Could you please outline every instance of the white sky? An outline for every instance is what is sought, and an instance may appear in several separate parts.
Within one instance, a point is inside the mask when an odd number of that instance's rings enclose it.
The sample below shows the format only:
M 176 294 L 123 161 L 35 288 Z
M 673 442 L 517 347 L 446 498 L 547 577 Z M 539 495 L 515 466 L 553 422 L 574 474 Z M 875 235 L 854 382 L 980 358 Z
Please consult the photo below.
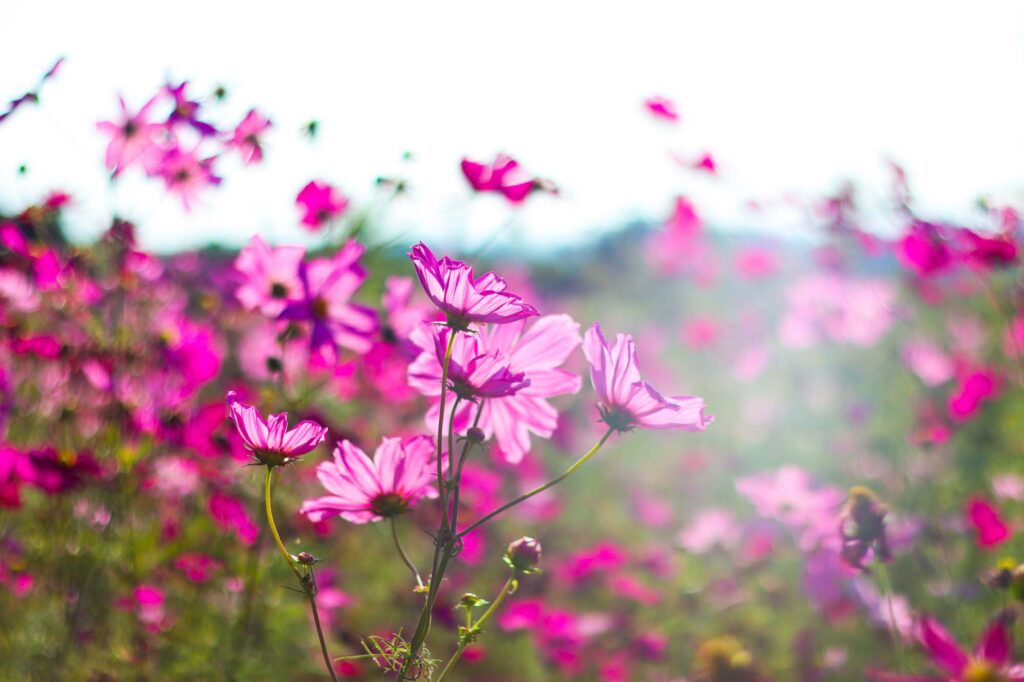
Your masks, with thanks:
M 694 195 L 712 224 L 793 231 L 792 222 L 749 214 L 744 201 L 825 191 L 847 176 L 880 190 L 886 184 L 885 157 L 905 164 L 920 202 L 929 210 L 960 218 L 980 193 L 1019 197 L 1024 186 L 1024 2 L 628 2 L 607 10 L 592 2 L 294 3 L 283 13 L 281 3 L 190 2 L 59 2 L 35 0 L 0 7 L 0 98 L 8 99 L 28 89 L 59 54 L 69 58 L 62 72 L 43 92 L 43 106 L 23 109 L 0 128 L 0 205 L 13 209 L 57 186 L 77 198 L 68 216 L 77 237 L 86 238 L 105 229 L 112 208 L 139 222 L 140 239 L 151 248 L 170 249 L 213 241 L 238 242 L 259 231 L 277 242 L 302 238 L 293 197 L 313 177 L 335 182 L 358 202 L 370 199 L 376 175 L 399 173 L 411 178 L 414 194 L 387 211 L 392 234 L 438 239 L 468 230 L 481 240 L 515 216 L 517 238 L 531 245 L 570 242 L 636 217 L 662 217 L 676 192 Z M 274 119 L 264 166 L 246 169 L 225 163 L 226 183 L 204 196 L 204 206 L 187 215 L 153 180 L 132 177 L 112 191 L 101 163 L 105 144 L 94 123 L 115 116 L 118 92 L 138 107 L 168 78 L 192 80 L 194 95 L 227 84 L 232 124 L 252 104 Z M 471 198 L 457 164 L 463 155 L 486 160 L 500 149 L 514 155 L 531 172 L 554 179 L 564 189 L 562 198 L 532 197 L 525 209 L 511 210 L 499 199 Z M 721 182 L 710 181 L 677 168 L 667 150 L 713 152 L 724 173 Z M 675 98 L 684 120 L 677 127 L 663 125 L 643 112 L 641 101 L 653 93 Z M 314 148 L 297 133 L 311 117 L 321 121 L 322 138 Z M 24 179 L 14 173 L 22 161 L 31 169 Z M 406 149 L 416 156 L 409 165 L 399 159 Z

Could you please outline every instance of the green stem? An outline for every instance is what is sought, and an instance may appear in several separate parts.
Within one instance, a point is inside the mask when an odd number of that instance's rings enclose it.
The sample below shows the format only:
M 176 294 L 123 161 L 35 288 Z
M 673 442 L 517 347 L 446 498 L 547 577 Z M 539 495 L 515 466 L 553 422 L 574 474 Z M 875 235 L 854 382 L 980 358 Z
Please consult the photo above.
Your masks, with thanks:
M 414 564 L 404 548 L 398 536 L 397 527 L 395 516 L 391 516 L 390 519 L 391 534 L 396 548 L 405 564 L 410 570 L 415 578 L 418 586 L 422 587 L 423 583 L 420 575 Z
M 442 671 L 436 682 L 443 682 L 462 656 L 468 645 L 481 630 L 483 626 L 496 611 L 511 591 L 516 582 L 514 574 L 506 582 L 494 601 L 477 622 L 471 626 L 460 640 L 458 647 Z
M 472 442 L 467 439 L 464 443 L 462 451 L 459 460 L 458 466 L 453 479 L 453 498 L 451 522 L 451 530 L 452 534 L 457 534 L 457 527 L 459 511 L 461 484 L 461 477 L 464 465 L 468 454 L 472 447 Z M 481 401 L 473 422 L 472 428 L 477 428 L 482 415 L 484 402 Z
M 882 590 L 882 595 L 886 602 L 889 620 L 890 631 L 895 651 L 896 649 L 898 670 L 902 671 L 906 669 L 904 665 L 902 645 L 900 632 L 898 628 L 893 603 L 893 592 L 886 565 L 877 561 L 876 570 Z
M 276 544 L 280 552 L 298 579 L 309 600 L 324 661 L 333 682 L 337 682 L 337 677 L 328 652 L 319 616 L 315 598 L 316 591 L 312 577 L 312 573 L 302 571 L 295 560 L 285 547 L 281 539 L 273 517 L 271 497 L 272 466 L 268 466 L 265 481 L 265 493 L 264 497 L 267 520 Z
M 442 373 L 436 448 L 437 468 L 437 481 L 442 511 L 442 528 L 448 527 L 448 508 L 443 471 L 443 448 L 445 409 L 449 367 L 455 339 L 458 330 L 449 327 L 449 337 L 442 366 Z
M 570 476 L 596 454 L 608 439 L 615 429 L 610 427 L 593 447 L 559 476 L 503 505 L 497 509 L 480 518 L 462 531 L 457 533 L 457 537 L 463 537 L 496 516 L 532 497 L 556 485 Z

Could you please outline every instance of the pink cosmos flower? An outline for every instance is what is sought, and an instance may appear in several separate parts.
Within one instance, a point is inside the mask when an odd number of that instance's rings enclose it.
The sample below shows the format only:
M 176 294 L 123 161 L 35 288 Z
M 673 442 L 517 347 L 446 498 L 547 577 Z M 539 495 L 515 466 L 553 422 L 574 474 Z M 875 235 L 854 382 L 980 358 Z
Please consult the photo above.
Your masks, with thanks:
M 681 196 L 675 198 L 672 213 L 663 225 L 662 229 L 654 234 L 647 244 L 646 255 L 648 262 L 662 274 L 676 274 L 697 268 L 706 258 L 707 247 L 701 238 L 703 222 L 691 201 L 685 197 Z
M 236 127 L 231 138 L 226 145 L 238 149 L 242 157 L 244 163 L 248 165 L 260 162 L 263 157 L 263 152 L 260 135 L 271 127 L 271 121 L 252 108 Z
M 437 476 L 433 440 L 427 436 L 415 436 L 410 438 L 384 438 L 372 459 L 348 440 L 343 441 L 334 449 L 334 462 L 322 462 L 317 468 L 317 477 L 330 495 L 305 501 L 299 511 L 315 523 L 334 516 L 339 516 L 352 523 L 363 524 L 403 513 L 422 498 L 434 498 L 438 494 L 432 484 Z
M 274 317 L 280 314 L 286 306 L 287 302 L 301 297 L 302 285 L 299 275 L 299 268 L 306 251 L 299 246 L 283 246 L 272 248 L 258 235 L 252 237 L 248 244 L 241 249 L 234 263 L 235 267 L 245 278 L 236 291 L 236 297 L 246 310 L 260 310 L 263 314 Z
M 173 108 L 167 120 L 168 126 L 173 127 L 180 125 L 187 125 L 204 137 L 215 135 L 218 131 L 215 127 L 203 121 L 199 120 L 198 115 L 201 107 L 200 102 L 187 98 L 186 91 L 189 81 L 185 81 L 173 87 L 169 84 L 164 87 L 164 92 L 173 99 Z
M 201 190 L 208 186 L 217 186 L 222 180 L 211 171 L 215 157 L 200 159 L 195 149 L 187 151 L 176 145 L 164 151 L 153 170 L 153 174 L 163 178 L 166 189 L 179 197 L 185 209 L 189 211 L 196 201 Z
M 1010 529 L 1000 516 L 998 509 L 990 502 L 980 497 L 971 497 L 965 509 L 966 522 L 976 531 L 976 542 L 979 547 L 985 549 L 991 549 L 1007 541 L 1011 535 Z
M 912 224 L 905 235 L 897 244 L 897 256 L 902 264 L 920 277 L 927 277 L 943 271 L 952 264 L 952 252 L 939 233 L 939 226 L 919 221 Z
M 738 492 L 748 498 L 762 517 L 776 520 L 791 529 L 801 533 L 801 543 L 807 546 L 817 545 L 823 538 L 833 539 L 836 521 L 845 497 L 841 489 L 825 486 L 815 486 L 808 472 L 796 466 L 785 466 L 775 471 L 746 477 L 738 480 L 735 485 Z
M 492 191 L 503 194 L 508 201 L 514 204 L 522 202 L 537 186 L 535 180 L 525 173 L 514 159 L 503 154 L 498 154 L 491 164 L 480 163 L 464 158 L 460 164 L 464 175 L 474 190 L 478 192 Z
M 446 315 L 448 325 L 460 329 L 465 329 L 471 323 L 508 323 L 540 314 L 533 307 L 525 303 L 520 296 L 506 291 L 507 284 L 504 279 L 492 273 L 486 273 L 475 279 L 472 267 L 463 262 L 444 257 L 438 261 L 428 247 L 422 242 L 413 247 L 409 255 L 412 260 L 421 284 L 428 297 Z
M 115 177 L 137 160 L 154 146 L 156 137 L 164 130 L 162 124 L 150 122 L 148 118 L 150 109 L 157 100 L 154 96 L 135 114 L 130 113 L 123 98 L 119 98 L 121 112 L 120 121 L 105 121 L 97 123 L 97 128 L 110 137 L 105 156 L 105 164 Z
M 208 503 L 208 510 L 212 518 L 220 529 L 233 532 L 239 541 L 248 546 L 254 543 L 259 534 L 260 530 L 247 511 L 246 506 L 240 499 L 221 492 L 214 492 L 211 496 Z
M 644 105 L 648 112 L 654 116 L 661 119 L 672 122 L 678 122 L 679 116 L 675 103 L 670 99 L 659 96 L 653 96 L 645 100 Z
M 1012 664 L 1012 633 L 1004 618 L 998 617 L 984 632 L 973 653 L 965 651 L 947 630 L 933 618 L 926 616 L 921 619 L 918 629 L 918 639 L 929 655 L 934 666 L 942 671 L 938 676 L 906 675 L 874 671 L 870 673 L 871 679 L 881 682 L 979 682 L 990 680 L 994 681 L 1017 682 L 1024 681 L 1024 665 Z
M 684 549 L 693 554 L 706 554 L 716 547 L 729 550 L 737 546 L 742 538 L 742 528 L 732 513 L 723 509 L 711 508 L 699 512 L 677 537 L 677 543 Z
M 989 370 L 980 370 L 975 372 L 967 373 L 959 378 L 955 390 L 948 398 L 948 412 L 951 419 L 958 422 L 966 422 L 973 418 L 980 408 L 982 403 L 995 397 L 999 391 L 998 375 Z
M 714 418 L 704 415 L 705 404 L 703 398 L 691 396 L 664 397 L 649 384 L 641 380 L 634 342 L 631 335 L 617 334 L 613 345 L 609 345 L 603 335 L 599 324 L 595 323 L 584 335 L 583 349 L 590 366 L 592 383 L 597 393 L 602 421 L 615 430 L 624 431 L 637 427 L 649 429 L 665 429 L 680 428 L 690 431 L 704 431 Z
M 964 228 L 961 233 L 964 243 L 964 259 L 969 263 L 983 268 L 1004 267 L 1014 264 L 1018 257 L 1018 248 L 1012 234 L 1000 235 L 989 237 L 983 236 Z
M 489 399 L 512 395 L 530 384 L 523 372 L 513 372 L 510 368 L 511 358 L 504 351 L 487 349 L 479 335 L 462 333 L 455 338 L 449 363 L 448 379 L 452 391 L 464 399 Z M 424 324 L 413 331 L 411 339 L 422 351 L 408 369 L 409 384 L 422 394 L 431 397 L 439 397 L 441 392 L 442 364 L 446 352 L 449 335 L 458 332 L 446 327 Z M 437 415 L 435 411 L 432 422 L 436 424 Z M 427 423 L 432 423 L 428 412 Z
M 228 391 L 226 398 L 229 406 L 230 416 L 246 446 L 257 460 L 270 466 L 284 465 L 309 452 L 325 440 L 327 429 L 311 420 L 303 420 L 289 431 L 287 413 L 271 414 L 266 420 L 255 407 L 240 402 L 235 391 Z
M 493 436 L 506 460 L 517 464 L 529 450 L 531 433 L 542 438 L 550 438 L 558 425 L 558 412 L 546 400 L 551 397 L 577 393 L 581 386 L 581 376 L 560 368 L 581 341 L 578 324 L 567 315 L 553 315 L 540 318 L 528 326 L 525 320 L 480 328 L 474 336 L 461 335 L 456 341 L 461 358 L 477 352 L 487 357 L 507 359 L 507 374 L 501 373 L 503 377 L 521 377 L 523 384 L 512 393 L 499 396 L 493 395 L 482 404 L 479 426 L 488 438 Z M 444 346 L 435 344 L 430 353 L 423 353 L 417 365 L 414 387 L 428 395 L 438 395 Z M 470 426 L 477 408 L 467 403 L 456 416 L 456 431 L 461 432 Z M 436 425 L 438 416 L 436 402 L 427 413 L 427 425 Z M 415 338 L 422 339 L 423 332 L 418 332 Z M 415 377 L 410 367 L 410 381 Z M 480 362 L 475 358 L 469 362 Z
M 303 214 L 301 221 L 302 225 L 313 231 L 319 230 L 329 221 L 341 216 L 349 206 L 349 199 L 336 188 L 326 182 L 314 180 L 302 188 L 296 198 L 296 204 L 302 208 Z
M 926 339 L 917 339 L 904 344 L 901 354 L 905 364 L 918 376 L 925 385 L 932 387 L 940 385 L 953 378 L 955 371 L 953 359 L 934 344 Z
M 289 303 L 279 315 L 279 320 L 308 321 L 312 323 L 311 348 L 315 350 L 327 348 L 329 356 L 339 346 L 363 354 L 371 348 L 371 337 L 377 328 L 377 319 L 375 311 L 367 306 L 350 302 L 351 298 L 366 278 L 366 272 L 358 262 L 365 249 L 361 244 L 351 240 L 331 258 L 318 259 L 300 265 L 299 277 L 303 287 L 302 296 L 297 300 Z

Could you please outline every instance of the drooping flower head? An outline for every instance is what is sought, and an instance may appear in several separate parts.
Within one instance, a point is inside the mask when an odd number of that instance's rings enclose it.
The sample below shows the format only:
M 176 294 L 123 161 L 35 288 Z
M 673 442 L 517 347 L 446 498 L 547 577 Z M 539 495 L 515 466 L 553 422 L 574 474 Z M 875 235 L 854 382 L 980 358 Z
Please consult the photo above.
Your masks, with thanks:
M 630 335 L 617 334 L 614 343 L 610 345 L 604 338 L 599 324 L 595 323 L 585 334 L 583 344 L 584 353 L 590 366 L 592 382 L 597 393 L 602 421 L 615 430 L 626 431 L 637 427 L 649 429 L 668 429 L 679 428 L 691 431 L 704 431 L 714 418 L 704 415 L 705 404 L 703 398 L 690 396 L 664 397 L 640 377 L 634 341 Z
M 231 417 L 247 449 L 251 451 L 256 460 L 269 466 L 283 466 L 314 449 L 325 440 L 327 428 L 311 420 L 304 420 L 288 430 L 288 413 L 271 414 L 265 420 L 257 408 L 240 402 L 235 391 L 229 391 L 226 397 Z
M 300 265 L 299 275 L 303 290 L 299 299 L 288 304 L 280 314 L 279 319 L 295 321 L 307 321 L 312 323 L 311 348 L 315 350 L 326 349 L 332 353 L 338 346 L 350 349 L 358 353 L 365 353 L 372 345 L 370 339 L 377 326 L 376 312 L 368 306 L 352 303 L 350 299 L 365 279 L 367 274 L 358 261 L 364 250 L 363 246 L 354 241 L 350 241 L 330 259 L 318 259 Z
M 235 268 L 246 278 L 236 291 L 236 297 L 247 310 L 259 310 L 266 315 L 275 317 L 283 311 L 288 301 L 300 298 L 302 291 L 302 283 L 299 277 L 299 267 L 305 255 L 305 249 L 297 246 L 284 246 L 272 248 L 261 238 L 257 235 L 240 251 L 235 261 Z
M 475 278 L 472 267 L 463 262 L 444 257 L 438 260 L 423 242 L 413 247 L 409 255 L 413 262 L 421 284 L 428 297 L 446 316 L 448 326 L 464 330 L 472 323 L 507 323 L 540 314 L 532 306 L 524 302 L 520 296 L 506 291 L 507 284 L 504 279 L 490 272 Z
M 317 469 L 317 477 L 329 495 L 305 501 L 300 511 L 315 523 L 334 516 L 339 516 L 352 523 L 361 524 L 380 520 L 406 512 L 420 499 L 437 497 L 437 491 L 432 485 L 436 478 L 435 450 L 432 439 L 427 436 L 416 436 L 409 438 L 384 438 L 372 459 L 350 441 L 344 440 L 335 448 L 333 462 L 322 462 Z
M 510 203 L 517 204 L 521 202 L 534 190 L 539 188 L 540 184 L 523 170 L 517 161 L 504 154 L 498 154 L 491 164 L 481 163 L 464 158 L 460 164 L 464 175 L 475 192 L 496 192 L 502 194 Z

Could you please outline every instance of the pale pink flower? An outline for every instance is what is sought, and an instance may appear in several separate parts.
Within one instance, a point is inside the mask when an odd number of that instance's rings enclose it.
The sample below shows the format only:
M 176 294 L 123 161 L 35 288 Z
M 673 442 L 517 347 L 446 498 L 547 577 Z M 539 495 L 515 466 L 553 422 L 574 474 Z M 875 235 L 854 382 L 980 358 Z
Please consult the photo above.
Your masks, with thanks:
M 464 329 L 471 323 L 507 323 L 537 315 L 537 310 L 524 302 L 520 296 L 506 291 L 507 284 L 504 279 L 490 272 L 475 278 L 472 266 L 446 257 L 437 260 L 429 248 L 422 242 L 413 247 L 409 255 L 413 262 L 422 287 L 433 303 L 446 315 L 449 326 Z
M 704 415 L 705 404 L 703 398 L 691 396 L 664 397 L 640 377 L 635 345 L 631 336 L 617 333 L 614 344 L 609 345 L 596 322 L 584 335 L 583 349 L 590 366 L 592 382 L 597 393 L 602 421 L 615 430 L 624 431 L 637 427 L 649 429 L 667 429 L 680 428 L 690 431 L 704 431 L 714 418 Z
M 405 512 L 420 499 L 437 497 L 437 492 L 433 485 L 436 478 L 436 466 L 434 444 L 429 436 L 415 436 L 410 438 L 384 438 L 372 459 L 348 440 L 343 441 L 334 449 L 334 462 L 323 462 L 317 468 L 317 477 L 329 494 L 303 503 L 300 512 L 308 516 L 311 521 L 318 522 L 333 516 L 339 516 L 353 523 L 361 524 L 380 520 Z
M 104 121 L 97 124 L 97 129 L 110 136 L 105 157 L 105 164 L 116 176 L 150 150 L 155 144 L 155 139 L 163 130 L 163 124 L 149 122 L 149 111 L 158 98 L 153 96 L 137 113 L 130 113 L 123 98 L 119 98 L 121 116 L 119 121 Z
M 196 149 L 186 150 L 176 145 L 164 151 L 153 169 L 153 174 L 161 177 L 168 191 L 178 196 L 186 210 L 190 210 L 198 198 L 199 193 L 206 187 L 219 185 L 222 180 L 211 171 L 215 157 L 200 159 Z
M 327 429 L 311 420 L 301 421 L 289 430 L 287 413 L 270 414 L 266 420 L 255 407 L 241 403 L 234 391 L 229 391 L 226 397 L 229 407 L 231 417 L 246 447 L 257 460 L 270 466 L 284 465 L 309 452 L 325 440 Z
M 695 554 L 706 554 L 716 547 L 729 550 L 737 546 L 742 538 L 742 528 L 732 513 L 724 509 L 710 508 L 699 512 L 689 524 L 680 533 L 677 537 L 677 543 L 688 552 Z
M 236 126 L 231 138 L 227 143 L 228 146 L 238 149 L 246 165 L 260 162 L 263 157 L 263 153 L 260 135 L 271 127 L 271 121 L 253 109 L 249 111 L 243 120 Z
M 248 244 L 242 248 L 235 260 L 234 266 L 245 278 L 236 291 L 236 297 L 246 310 L 259 310 L 266 315 L 275 317 L 283 311 L 288 301 L 300 298 L 302 293 L 302 283 L 299 277 L 299 267 L 305 255 L 305 249 L 297 246 L 270 247 L 259 235 L 252 237 Z
M 902 351 L 902 356 L 905 363 L 921 380 L 927 386 L 933 387 L 944 383 L 953 378 L 955 371 L 955 365 L 952 358 L 931 342 L 925 339 L 919 339 L 904 344 Z

